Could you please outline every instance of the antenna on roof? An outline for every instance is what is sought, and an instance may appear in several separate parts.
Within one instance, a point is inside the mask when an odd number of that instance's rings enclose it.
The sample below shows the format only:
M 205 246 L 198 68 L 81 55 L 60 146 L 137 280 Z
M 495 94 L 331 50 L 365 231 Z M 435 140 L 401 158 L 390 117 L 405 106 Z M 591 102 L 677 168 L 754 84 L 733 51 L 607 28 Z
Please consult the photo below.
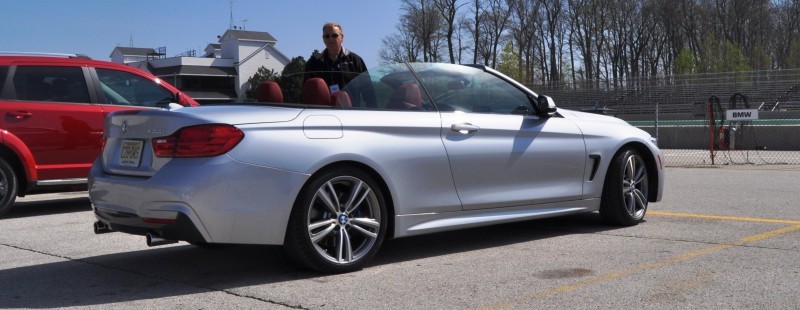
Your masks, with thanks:
M 130 35 L 129 43 L 129 47 L 134 47 L 132 32 Z
M 231 0 L 230 1 L 230 16 L 229 25 L 229 29 L 233 29 L 233 2 L 235 1 Z
M 240 28 L 241 30 L 245 30 L 246 28 L 246 24 L 248 21 L 248 19 L 244 19 L 243 21 L 242 19 L 242 26 Z

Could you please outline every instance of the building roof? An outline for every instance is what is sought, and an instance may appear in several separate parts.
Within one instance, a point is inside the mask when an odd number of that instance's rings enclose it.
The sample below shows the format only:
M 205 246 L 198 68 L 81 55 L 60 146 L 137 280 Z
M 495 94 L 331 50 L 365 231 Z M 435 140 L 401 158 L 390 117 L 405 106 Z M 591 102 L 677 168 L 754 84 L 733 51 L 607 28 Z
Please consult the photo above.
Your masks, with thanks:
M 157 76 L 185 75 L 206 76 L 236 76 L 237 74 L 236 69 L 232 67 L 218 67 L 210 66 L 212 67 L 200 66 L 174 66 L 157 68 L 153 67 L 148 64 L 148 70 L 153 74 Z
M 192 99 L 199 100 L 233 100 L 237 98 L 236 93 L 232 91 L 208 90 L 184 90 L 183 92 L 190 96 Z
M 271 42 L 277 42 L 277 40 L 270 34 L 266 32 L 239 30 L 230 29 L 225 32 L 225 34 L 221 37 L 224 38 L 230 35 L 240 40 L 254 41 Z
M 122 55 L 131 56 L 145 56 L 156 53 L 154 49 L 152 48 L 148 48 L 126 47 L 116 47 L 112 52 L 110 56 L 114 54 L 114 51 L 119 51 Z

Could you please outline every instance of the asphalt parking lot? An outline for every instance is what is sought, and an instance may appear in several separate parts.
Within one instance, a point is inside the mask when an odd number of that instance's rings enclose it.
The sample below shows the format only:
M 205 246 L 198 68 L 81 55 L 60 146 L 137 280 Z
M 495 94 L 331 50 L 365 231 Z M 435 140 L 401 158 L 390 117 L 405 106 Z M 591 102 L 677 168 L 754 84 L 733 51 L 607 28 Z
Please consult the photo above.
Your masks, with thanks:
M 280 247 L 234 246 L 213 249 L 199 248 L 184 243 L 148 248 L 143 237 L 115 233 L 95 235 L 92 230 L 93 216 L 85 192 L 22 198 L 0 223 L 0 308 L 140 308 L 223 309 L 238 308 L 283 309 L 536 309 L 800 309 L 797 280 L 800 276 L 800 185 L 800 170 L 749 170 L 668 168 L 664 201 L 651 205 L 644 223 L 634 227 L 622 228 L 603 225 L 597 213 L 389 240 L 367 269 L 343 275 L 324 275 L 295 268 Z

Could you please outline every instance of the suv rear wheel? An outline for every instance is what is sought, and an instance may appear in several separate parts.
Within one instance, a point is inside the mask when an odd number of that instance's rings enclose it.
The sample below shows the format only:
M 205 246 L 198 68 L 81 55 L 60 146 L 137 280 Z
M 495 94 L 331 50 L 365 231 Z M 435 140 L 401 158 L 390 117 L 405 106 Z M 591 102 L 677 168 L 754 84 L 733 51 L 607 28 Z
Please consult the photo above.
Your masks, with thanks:
M 17 178 L 15 172 L 5 159 L 0 158 L 0 215 L 5 214 L 13 205 L 16 198 L 18 189 L 17 182 Z

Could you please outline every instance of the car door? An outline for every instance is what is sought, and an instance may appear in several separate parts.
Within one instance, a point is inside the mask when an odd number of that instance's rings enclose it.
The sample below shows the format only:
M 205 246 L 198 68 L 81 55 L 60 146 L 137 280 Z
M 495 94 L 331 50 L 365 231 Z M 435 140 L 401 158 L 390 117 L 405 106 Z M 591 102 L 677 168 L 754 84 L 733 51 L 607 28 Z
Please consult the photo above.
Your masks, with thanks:
M 99 154 L 103 127 L 103 113 L 99 106 L 91 104 L 92 100 L 88 88 L 86 69 L 79 66 L 57 65 L 43 65 L 18 63 L 12 66 L 12 86 L 6 89 L 8 99 L 0 108 L 0 112 L 3 116 L 2 127 L 22 142 L 31 153 L 36 163 L 37 179 L 43 180 L 86 178 L 94 158 Z
M 441 112 L 442 122 L 442 139 L 448 155 L 456 188 L 464 210 L 517 206 L 569 200 L 581 198 L 586 155 L 582 134 L 574 123 L 558 117 L 542 117 L 531 115 L 532 105 L 526 93 L 504 80 L 483 70 L 475 69 L 455 88 L 437 96 L 440 100 L 436 102 L 442 110 L 455 110 Z

